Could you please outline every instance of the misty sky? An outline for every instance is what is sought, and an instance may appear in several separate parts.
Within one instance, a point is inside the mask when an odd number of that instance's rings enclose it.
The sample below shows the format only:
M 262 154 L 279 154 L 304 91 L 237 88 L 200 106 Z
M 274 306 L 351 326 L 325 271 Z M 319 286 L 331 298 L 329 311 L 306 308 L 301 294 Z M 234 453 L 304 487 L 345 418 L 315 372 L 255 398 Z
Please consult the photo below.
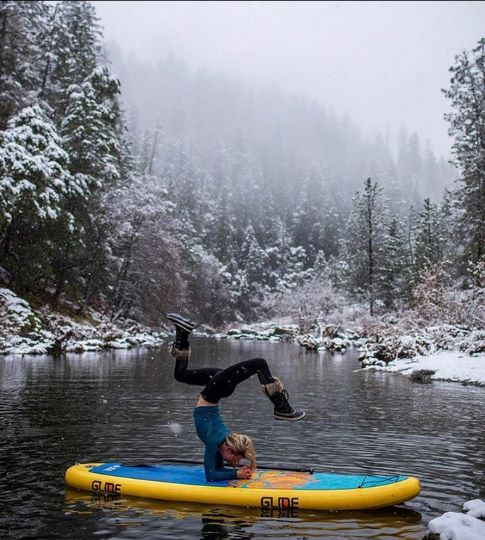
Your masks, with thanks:
M 435 152 L 448 156 L 451 142 L 443 116 L 449 105 L 440 90 L 450 82 L 448 70 L 458 52 L 474 47 L 479 39 L 485 36 L 485 2 L 153 2 L 111 2 L 93 2 L 101 20 L 106 40 L 115 40 L 126 55 L 133 51 L 139 59 L 154 62 L 170 53 L 182 58 L 194 67 L 205 66 L 240 78 L 250 85 L 273 84 L 284 91 L 306 95 L 341 114 L 347 112 L 364 133 L 372 135 L 377 129 L 384 133 L 389 125 L 392 137 L 402 125 L 410 132 L 417 132 L 424 144 L 428 138 Z

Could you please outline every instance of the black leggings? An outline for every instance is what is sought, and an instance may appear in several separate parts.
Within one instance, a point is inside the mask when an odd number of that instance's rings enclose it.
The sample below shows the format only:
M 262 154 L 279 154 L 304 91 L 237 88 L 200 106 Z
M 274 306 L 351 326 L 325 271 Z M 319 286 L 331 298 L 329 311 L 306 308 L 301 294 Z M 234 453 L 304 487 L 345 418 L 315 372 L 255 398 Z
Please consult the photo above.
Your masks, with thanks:
M 229 397 L 234 391 L 237 385 L 246 380 L 253 375 L 257 374 L 261 384 L 267 384 L 274 381 L 268 366 L 266 360 L 262 358 L 254 358 L 230 366 L 224 369 L 214 368 L 187 369 L 188 361 L 179 359 L 176 362 L 174 376 L 177 381 L 193 385 L 206 386 L 201 392 L 201 396 L 210 403 L 217 403 L 222 398 Z

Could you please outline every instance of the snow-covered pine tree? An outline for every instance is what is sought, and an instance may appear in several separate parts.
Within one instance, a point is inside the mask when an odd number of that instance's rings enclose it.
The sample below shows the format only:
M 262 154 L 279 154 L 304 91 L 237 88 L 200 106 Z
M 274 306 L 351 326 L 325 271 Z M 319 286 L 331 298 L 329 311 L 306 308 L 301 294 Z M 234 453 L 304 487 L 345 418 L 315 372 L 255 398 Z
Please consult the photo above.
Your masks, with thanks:
M 77 193 L 81 196 L 87 196 L 97 189 L 107 185 L 119 178 L 122 141 L 121 114 L 118 99 L 120 88 L 119 82 L 110 72 L 107 66 L 99 66 L 89 75 L 81 85 L 74 85 L 70 86 L 66 113 L 61 126 L 64 145 L 70 156 L 72 173 L 75 177 Z
M 460 230 L 464 247 L 463 258 L 477 264 L 485 254 L 485 38 L 482 38 L 471 52 L 465 51 L 455 57 L 455 64 L 449 69 L 452 75 L 449 88 L 443 91 L 446 97 L 450 100 L 453 111 L 444 117 L 450 124 L 449 133 L 454 139 L 452 150 L 455 164 L 459 171 L 461 186 L 457 194 L 461 211 Z
M 54 126 L 47 120 L 40 107 L 34 106 L 23 109 L 9 121 L 7 130 L 0 132 L 0 234 L 2 249 L 0 256 L 4 265 L 14 276 L 15 282 L 24 285 L 26 280 L 33 285 L 41 272 L 46 274 L 45 278 L 50 276 L 47 268 L 41 269 L 45 262 L 48 241 L 43 235 L 47 221 L 58 222 L 62 217 L 71 223 L 71 216 L 66 211 L 65 202 L 72 189 L 71 178 L 68 168 L 68 156 L 61 145 L 61 138 Z
M 204 244 L 210 252 L 214 254 L 224 265 L 229 265 L 235 258 L 237 251 L 235 244 L 235 217 L 229 206 L 228 193 L 222 189 L 214 203 L 213 208 L 208 217 L 208 221 L 206 227 L 206 234 L 204 240 Z
M 8 120 L 23 107 L 35 104 L 35 97 L 38 90 L 40 77 L 38 60 L 41 55 L 37 39 L 38 34 L 43 31 L 48 11 L 47 3 L 36 1 L 29 2 L 8 0 L 0 2 L 0 129 L 6 129 Z
M 101 49 L 101 32 L 94 6 L 89 1 L 79 0 L 60 2 L 52 6 L 48 29 L 43 36 L 42 45 L 46 55 L 42 60 L 42 84 L 41 88 L 42 96 L 54 110 L 56 121 L 61 124 L 65 116 L 70 99 L 70 86 L 75 85 L 81 85 L 94 71 L 102 62 L 100 57 Z
M 384 304 L 388 308 L 398 308 L 409 295 L 410 291 L 408 290 L 409 280 L 411 273 L 411 266 L 406 247 L 406 237 L 400 226 L 399 220 L 394 216 L 390 222 L 385 239 L 385 254 L 382 265 L 382 296 Z
M 349 290 L 354 293 L 365 298 L 368 302 L 370 315 L 374 314 L 377 300 L 382 296 L 382 270 L 385 258 L 386 236 L 388 228 L 387 204 L 382 194 L 382 188 L 369 177 L 364 183 L 363 193 L 357 192 L 354 198 L 353 208 L 348 223 L 343 248 L 342 259 L 344 263 L 342 267 L 345 274 L 343 280 Z
M 93 257 L 103 256 L 105 235 L 102 230 L 102 220 L 97 220 L 102 212 L 100 205 L 100 197 L 103 191 L 113 186 L 122 176 L 123 150 L 124 146 L 122 136 L 121 114 L 118 101 L 119 81 L 113 77 L 106 66 L 99 66 L 79 85 L 72 85 L 69 90 L 66 114 L 61 125 L 63 144 L 70 157 L 70 171 L 73 177 L 71 190 L 67 204 L 68 211 L 75 219 L 74 227 L 65 221 L 55 232 L 55 242 L 58 248 L 53 264 L 56 273 L 55 288 L 55 298 L 59 298 L 67 283 L 71 284 L 76 295 L 85 298 L 87 284 L 83 278 L 82 268 L 90 267 L 94 264 Z
M 433 266 L 442 261 L 443 255 L 443 241 L 440 211 L 436 204 L 431 203 L 430 198 L 425 198 L 422 209 L 418 215 L 417 233 L 415 251 L 415 263 L 417 272 L 428 266 Z

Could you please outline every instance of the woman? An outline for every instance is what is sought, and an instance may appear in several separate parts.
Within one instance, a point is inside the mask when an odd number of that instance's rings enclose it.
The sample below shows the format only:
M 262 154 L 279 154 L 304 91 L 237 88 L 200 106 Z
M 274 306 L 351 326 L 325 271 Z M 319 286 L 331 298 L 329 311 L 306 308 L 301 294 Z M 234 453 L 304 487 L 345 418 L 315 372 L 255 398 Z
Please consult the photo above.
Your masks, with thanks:
M 205 387 L 200 394 L 194 410 L 194 418 L 197 434 L 205 445 L 204 466 L 207 480 L 211 481 L 252 478 L 252 470 L 256 468 L 255 452 L 253 443 L 247 435 L 231 433 L 225 425 L 219 410 L 218 402 L 222 398 L 229 397 L 234 391 L 237 385 L 257 373 L 265 393 L 274 405 L 274 415 L 276 419 L 299 420 L 305 416 L 304 412 L 293 409 L 288 401 L 288 395 L 280 380 L 272 376 L 265 359 L 257 358 L 241 362 L 224 369 L 212 368 L 188 369 L 188 363 L 190 356 L 189 336 L 195 326 L 193 322 L 183 316 L 171 313 L 166 316 L 176 326 L 176 336 L 170 352 L 176 359 L 174 376 L 177 381 Z M 243 457 L 251 463 L 238 469 L 225 467 L 224 461 L 235 468 Z

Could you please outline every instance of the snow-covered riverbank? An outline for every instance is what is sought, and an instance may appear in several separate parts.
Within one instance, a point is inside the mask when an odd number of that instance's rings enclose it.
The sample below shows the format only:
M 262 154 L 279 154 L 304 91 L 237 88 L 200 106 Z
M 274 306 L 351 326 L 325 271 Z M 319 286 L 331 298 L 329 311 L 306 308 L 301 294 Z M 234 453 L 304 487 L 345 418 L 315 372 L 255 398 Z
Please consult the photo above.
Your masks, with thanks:
M 458 382 L 465 384 L 472 384 L 481 386 L 485 386 L 485 354 L 481 354 L 472 356 L 456 351 L 443 351 L 434 353 L 429 356 L 419 356 L 409 359 L 397 359 L 385 365 L 373 365 L 362 368 L 368 370 L 377 370 L 398 373 L 409 376 L 414 380 L 420 382 L 428 382 L 431 380 L 440 380 Z
M 485 539 L 485 501 L 478 499 L 466 502 L 463 506 L 463 513 L 455 512 L 448 512 L 441 516 L 430 521 L 428 525 L 430 533 L 422 540 L 481 540 Z
M 316 322 L 303 332 L 299 325 L 287 320 L 263 322 L 230 329 L 223 333 L 218 333 L 207 327 L 199 327 L 194 334 L 226 339 L 269 341 L 290 341 L 298 343 L 308 351 L 330 351 L 344 353 L 351 348 L 359 349 L 362 368 L 397 373 L 412 377 L 415 381 L 425 382 L 435 379 L 461 382 L 466 384 L 485 385 L 485 331 L 450 325 L 437 325 L 419 328 L 406 321 L 394 325 L 377 320 L 368 321 L 348 327 L 336 324 Z M 28 303 L 4 287 L 0 292 L 0 354 L 54 354 L 62 352 L 98 351 L 104 349 L 124 349 L 139 346 L 158 346 L 164 343 L 172 332 L 168 327 L 159 330 L 151 329 L 133 321 L 122 321 L 112 322 L 104 315 L 91 311 L 83 317 L 76 315 L 54 312 L 47 305 L 34 310 Z
M 394 372 L 412 377 L 415 381 L 444 380 L 461 382 L 466 384 L 485 385 L 485 332 L 454 325 L 437 325 L 420 328 L 412 328 L 408 325 L 394 326 L 381 324 L 365 325 L 350 329 L 331 324 L 315 323 L 310 332 L 300 333 L 299 325 L 273 321 L 231 329 L 216 337 L 243 340 L 295 341 L 308 351 L 324 352 L 329 351 L 344 353 L 350 348 L 358 348 L 363 369 Z M 398 333 L 405 331 L 405 335 Z
M 0 354 L 57 354 L 63 352 L 72 352 L 99 351 L 103 349 L 126 349 L 137 346 L 160 346 L 168 336 L 168 332 L 160 331 L 156 332 L 151 329 L 133 321 L 124 321 L 110 322 L 108 318 L 92 310 L 82 316 L 68 315 L 54 312 L 47 306 L 34 310 L 27 301 L 19 297 L 8 289 L 0 288 Z

